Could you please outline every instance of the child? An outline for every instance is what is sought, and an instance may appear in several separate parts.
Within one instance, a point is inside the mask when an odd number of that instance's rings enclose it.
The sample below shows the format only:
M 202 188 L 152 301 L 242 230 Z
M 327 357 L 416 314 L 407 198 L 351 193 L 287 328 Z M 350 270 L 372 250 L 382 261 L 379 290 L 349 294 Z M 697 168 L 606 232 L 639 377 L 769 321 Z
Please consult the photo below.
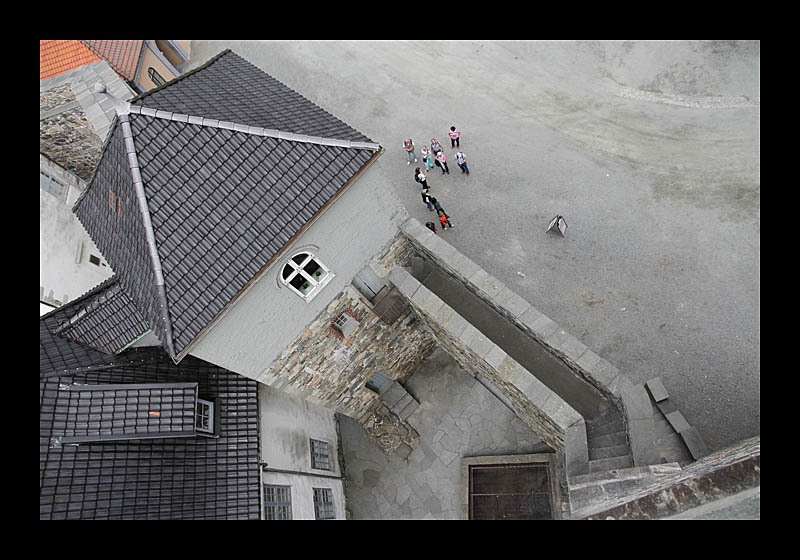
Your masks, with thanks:
M 456 159 L 459 166 L 462 170 L 462 174 L 465 173 L 469 177 L 469 170 L 466 161 L 466 156 L 463 152 L 459 150 L 456 154 Z
M 442 228 L 446 230 L 449 225 L 450 228 L 455 227 L 450 223 L 449 219 L 449 216 L 446 215 L 442 209 L 438 213 L 439 219 L 442 225 Z
M 426 227 L 432 231 L 433 231 L 434 234 L 437 234 L 437 232 L 435 224 L 432 222 L 426 222 Z
M 460 132 L 455 126 L 451 126 L 448 134 L 451 139 L 451 149 L 452 149 L 458 146 L 460 150 Z

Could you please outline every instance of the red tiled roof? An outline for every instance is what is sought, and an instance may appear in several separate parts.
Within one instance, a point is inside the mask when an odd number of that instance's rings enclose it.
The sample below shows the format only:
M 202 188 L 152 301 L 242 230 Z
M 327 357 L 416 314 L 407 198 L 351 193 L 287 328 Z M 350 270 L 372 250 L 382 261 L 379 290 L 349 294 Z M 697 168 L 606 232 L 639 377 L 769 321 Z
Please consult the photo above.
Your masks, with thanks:
M 101 57 L 124 79 L 131 81 L 134 79 L 139 56 L 143 45 L 143 40 L 82 40 L 81 42 L 95 53 Z
M 99 57 L 78 40 L 40 40 L 40 80 L 51 77 L 86 64 L 101 61 Z

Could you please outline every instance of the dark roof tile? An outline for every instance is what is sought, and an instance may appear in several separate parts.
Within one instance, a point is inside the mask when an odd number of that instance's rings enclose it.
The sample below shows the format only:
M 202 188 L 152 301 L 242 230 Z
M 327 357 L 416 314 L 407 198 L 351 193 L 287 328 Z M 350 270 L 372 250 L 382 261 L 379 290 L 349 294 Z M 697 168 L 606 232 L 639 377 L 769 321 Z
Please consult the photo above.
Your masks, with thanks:
M 92 183 L 76 205 L 76 213 L 115 271 L 148 325 L 163 339 L 171 331 L 175 354 L 180 353 L 247 283 L 333 198 L 374 155 L 368 150 L 314 144 L 302 140 L 310 137 L 335 138 L 347 143 L 372 141 L 228 50 L 201 68 L 133 100 L 138 109 L 126 117 L 134 140 L 135 158 L 129 160 L 119 124 L 111 135 Z M 152 258 L 130 174 L 130 162 L 138 163 L 155 241 L 155 248 L 165 281 L 163 288 L 156 286 Z M 110 188 L 122 197 L 121 213 L 115 216 L 108 203 Z M 280 138 L 248 134 L 252 126 L 280 131 Z M 167 112 L 188 115 L 187 123 L 164 119 Z M 169 313 L 164 313 L 159 302 L 160 289 L 165 296 Z M 227 128 L 213 128 L 221 121 Z M 213 254 L 211 262 L 202 257 Z

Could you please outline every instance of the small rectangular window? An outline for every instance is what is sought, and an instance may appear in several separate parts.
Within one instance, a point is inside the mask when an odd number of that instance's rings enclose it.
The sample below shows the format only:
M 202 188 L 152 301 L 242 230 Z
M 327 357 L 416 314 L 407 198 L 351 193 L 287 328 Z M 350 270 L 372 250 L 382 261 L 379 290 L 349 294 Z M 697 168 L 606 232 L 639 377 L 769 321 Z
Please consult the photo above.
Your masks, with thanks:
M 100 266 L 100 261 L 99 257 L 90 254 L 89 258 L 89 262 L 97 266 Z
M 310 439 L 311 447 L 311 467 L 315 469 L 328 470 L 328 471 L 332 470 L 331 467 L 329 447 L 327 442 L 318 440 Z
M 333 503 L 332 490 L 329 488 L 313 488 L 314 498 L 315 519 L 320 520 L 335 519 L 334 505 Z
M 359 324 L 359 321 L 347 313 L 343 312 L 334 320 L 332 326 L 345 338 L 349 337 Z
M 292 520 L 291 494 L 291 486 L 284 486 L 264 485 L 264 518 L 267 520 Z
M 212 402 L 201 399 L 197 399 L 196 420 L 196 429 L 201 432 L 214 434 L 214 405 Z

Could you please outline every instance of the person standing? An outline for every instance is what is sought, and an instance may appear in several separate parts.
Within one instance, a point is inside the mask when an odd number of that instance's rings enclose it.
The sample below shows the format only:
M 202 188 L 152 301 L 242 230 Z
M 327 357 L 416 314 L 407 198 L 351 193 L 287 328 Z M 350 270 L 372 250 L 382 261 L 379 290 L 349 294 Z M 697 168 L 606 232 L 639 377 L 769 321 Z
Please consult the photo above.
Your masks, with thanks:
M 424 189 L 420 192 L 422 193 L 422 198 L 423 202 L 428 206 L 429 211 L 433 211 L 434 209 L 432 205 L 435 198 L 431 197 L 429 193 L 428 189 Z
M 435 158 L 439 163 L 442 170 L 442 174 L 449 173 L 449 169 L 446 162 L 446 156 L 443 150 L 436 153 Z
M 431 150 L 434 156 L 435 157 L 437 153 L 441 152 L 443 150 L 439 142 L 434 138 L 432 138 L 431 141 Z
M 438 211 L 438 216 L 443 229 L 447 229 L 448 227 L 452 228 L 454 227 L 451 223 L 449 219 L 449 216 L 446 215 L 443 210 Z
M 431 205 L 433 205 L 433 208 L 437 213 L 441 211 L 443 212 L 443 209 L 440 204 L 438 200 L 433 196 L 429 196 L 429 200 Z
M 463 173 L 465 173 L 468 177 L 470 174 L 466 161 L 466 156 L 463 152 L 459 150 L 456 154 L 456 160 Z
M 410 165 L 412 156 L 413 156 L 414 162 L 418 162 L 417 157 L 415 151 L 413 142 L 410 138 L 406 138 L 403 143 L 403 147 L 407 153 L 407 165 Z
M 426 172 L 433 167 L 433 156 L 430 150 L 427 146 L 423 144 L 421 148 L 421 155 L 426 168 Z
M 458 147 L 460 150 L 460 132 L 455 126 L 451 126 L 448 134 L 451 139 L 451 149 Z
M 421 171 L 421 168 L 416 168 L 414 173 L 414 177 L 415 181 L 421 184 L 423 189 L 428 189 L 429 187 L 426 181 L 427 177 L 426 173 Z

